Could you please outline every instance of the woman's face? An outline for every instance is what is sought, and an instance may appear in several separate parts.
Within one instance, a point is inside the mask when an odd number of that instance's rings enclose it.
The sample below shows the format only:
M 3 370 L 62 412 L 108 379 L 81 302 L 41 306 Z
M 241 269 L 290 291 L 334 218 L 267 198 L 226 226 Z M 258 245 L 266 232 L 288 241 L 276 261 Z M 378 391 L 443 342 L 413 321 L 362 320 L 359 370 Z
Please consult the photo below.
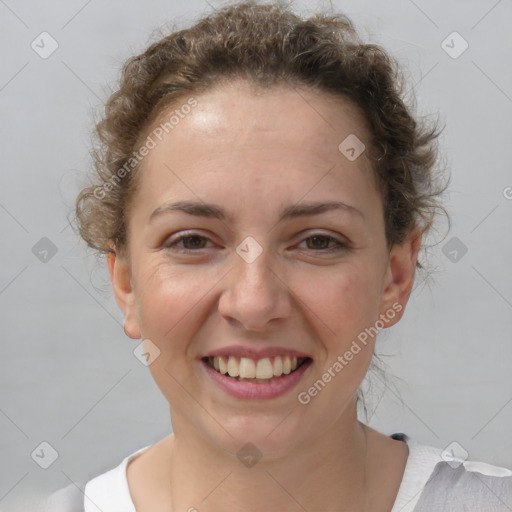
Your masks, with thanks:
M 125 330 L 130 337 L 143 339 L 150 355 L 150 372 L 171 406 L 175 433 L 189 428 L 218 447 L 234 452 L 250 441 L 266 455 L 279 456 L 304 443 L 314 444 L 325 433 L 353 419 L 356 392 L 368 369 L 374 346 L 375 328 L 388 327 L 399 320 L 412 287 L 418 240 L 387 250 L 382 204 L 365 151 L 357 156 L 369 139 L 368 129 L 352 104 L 304 89 L 281 88 L 255 92 L 241 81 L 196 95 L 197 105 L 172 128 L 152 133 L 156 145 L 144 159 L 138 175 L 139 185 L 129 215 L 129 258 L 112 258 L 109 262 L 116 298 L 126 317 Z M 288 355 L 292 364 L 294 355 L 309 357 L 303 367 L 270 383 L 240 382 L 229 376 L 243 365 L 243 372 L 279 372 L 278 355 L 285 367 Z M 204 357 L 222 354 L 230 372 L 226 376 L 208 366 Z M 162 119 L 166 121 L 179 105 L 174 105 Z

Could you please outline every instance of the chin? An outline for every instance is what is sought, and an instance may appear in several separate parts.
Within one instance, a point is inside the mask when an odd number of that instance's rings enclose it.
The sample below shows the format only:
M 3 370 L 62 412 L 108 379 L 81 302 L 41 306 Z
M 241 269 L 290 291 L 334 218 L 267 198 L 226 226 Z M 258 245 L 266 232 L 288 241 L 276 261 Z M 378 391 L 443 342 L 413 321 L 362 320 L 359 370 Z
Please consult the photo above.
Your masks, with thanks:
M 304 432 L 304 425 L 294 424 L 298 419 L 292 420 L 291 415 L 287 417 L 288 412 L 278 415 L 256 416 L 255 414 L 241 417 L 234 417 L 229 421 L 222 423 L 227 432 L 216 425 L 215 432 L 211 432 L 210 439 L 220 449 L 240 459 L 246 453 L 262 460 L 272 460 L 284 458 L 302 441 L 300 434 Z

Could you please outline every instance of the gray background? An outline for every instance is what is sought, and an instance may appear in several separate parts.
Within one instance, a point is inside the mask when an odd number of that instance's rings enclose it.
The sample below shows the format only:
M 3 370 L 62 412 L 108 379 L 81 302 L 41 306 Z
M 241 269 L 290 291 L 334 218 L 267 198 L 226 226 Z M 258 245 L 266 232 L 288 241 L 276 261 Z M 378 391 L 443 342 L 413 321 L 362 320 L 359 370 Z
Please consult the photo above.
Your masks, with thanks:
M 64 487 L 72 481 L 88 479 L 119 464 L 123 457 L 166 436 L 171 430 L 168 405 L 146 369 L 132 353 L 138 342 L 125 337 L 120 313 L 112 296 L 105 265 L 99 265 L 71 229 L 67 219 L 89 163 L 88 146 L 95 113 L 109 94 L 123 62 L 157 38 L 151 33 L 165 22 L 175 22 L 179 29 L 222 2 L 193 0 L 181 3 L 159 0 L 112 1 L 88 0 L 46 1 L 0 0 L 0 95 L 1 151 L 0 224 L 2 240 L 2 264 L 0 270 L 0 305 L 2 333 L 0 424 L 1 469 L 0 476 L 0 509 L 9 510 L 25 496 Z M 361 2 L 333 1 L 334 9 L 349 14 L 365 38 L 390 50 L 405 66 L 422 115 L 437 114 L 448 125 L 440 141 L 453 177 L 447 202 L 453 223 L 450 233 L 442 241 L 445 226 L 441 225 L 437 245 L 428 252 L 431 274 L 427 283 L 418 283 L 401 323 L 381 335 L 377 353 L 387 354 L 388 382 L 372 379 L 374 394 L 368 397 L 370 425 L 386 433 L 405 432 L 421 442 L 443 448 L 456 440 L 469 454 L 469 458 L 512 467 L 512 340 L 512 236 L 512 151 L 510 121 L 512 110 L 512 43 L 509 30 L 512 20 L 511 0 L 447 1 L 403 0 Z M 447 54 L 440 43 L 455 30 L 469 43 L 469 48 L 456 59 Z M 44 440 L 58 452 L 59 458 L 45 471 L 30 456 Z M 60 46 L 44 60 L 30 46 L 42 31 L 48 31 Z M 41 262 L 32 249 L 45 236 L 58 250 Z M 456 236 L 468 251 L 454 263 L 447 257 Z M 330 3 L 296 2 L 297 10 L 307 13 Z

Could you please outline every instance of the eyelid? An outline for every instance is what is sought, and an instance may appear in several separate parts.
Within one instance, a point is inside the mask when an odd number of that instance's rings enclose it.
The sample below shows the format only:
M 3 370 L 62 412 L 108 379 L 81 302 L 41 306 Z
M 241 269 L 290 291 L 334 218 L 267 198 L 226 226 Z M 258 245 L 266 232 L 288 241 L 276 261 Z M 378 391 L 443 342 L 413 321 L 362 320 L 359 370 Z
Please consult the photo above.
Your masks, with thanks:
M 204 239 L 213 243 L 210 238 L 206 235 L 194 230 L 184 230 L 186 231 L 181 231 L 170 236 L 165 239 L 162 245 L 167 248 L 182 241 L 184 239 L 194 237 L 200 238 Z M 181 250 L 186 250 L 185 248 Z
M 340 233 L 329 231 L 325 231 L 320 229 L 316 229 L 308 229 L 301 232 L 297 234 L 295 238 L 300 239 L 298 240 L 303 241 L 309 238 L 318 236 L 322 236 L 330 238 L 342 244 L 346 245 L 350 245 L 348 238 Z
M 328 254 L 350 249 L 350 243 L 344 236 L 334 236 L 333 234 L 315 230 L 307 230 L 299 233 L 300 239 L 294 247 L 306 242 L 310 239 L 316 237 L 324 237 L 329 239 L 329 244 L 333 243 L 334 247 L 323 249 L 324 248 L 314 249 L 298 249 L 304 251 L 309 251 L 318 254 Z M 172 235 L 165 240 L 162 247 L 171 251 L 174 251 L 178 253 L 189 254 L 199 253 L 209 247 L 203 247 L 195 249 L 178 248 L 177 245 L 185 239 L 196 237 L 207 241 L 214 244 L 210 238 L 198 231 L 192 230 L 185 230 Z
M 329 253 L 338 252 L 343 250 L 347 250 L 351 247 L 349 242 L 343 237 L 338 237 L 331 234 L 317 231 L 313 231 L 306 236 L 302 236 L 300 242 L 296 245 L 300 245 L 308 240 L 312 238 L 319 237 L 324 237 L 329 239 L 329 243 L 333 243 L 334 247 L 329 248 L 325 249 L 303 249 L 317 253 Z

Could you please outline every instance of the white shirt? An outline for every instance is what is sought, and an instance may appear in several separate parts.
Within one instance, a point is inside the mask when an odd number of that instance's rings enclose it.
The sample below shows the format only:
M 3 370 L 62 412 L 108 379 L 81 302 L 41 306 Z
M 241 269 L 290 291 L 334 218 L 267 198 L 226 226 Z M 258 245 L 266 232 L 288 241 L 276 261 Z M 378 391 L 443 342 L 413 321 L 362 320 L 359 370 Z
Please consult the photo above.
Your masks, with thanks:
M 399 438 L 408 444 L 409 454 L 401 484 L 391 512 L 419 512 L 467 510 L 482 512 L 509 512 L 512 508 L 512 470 L 484 463 L 451 458 L 441 449 L 421 444 L 403 434 L 395 434 L 391 437 Z M 63 512 L 136 512 L 130 493 L 127 480 L 126 468 L 130 460 L 151 446 L 149 445 L 136 451 L 123 459 L 118 466 L 88 481 L 83 493 L 73 484 L 49 496 L 45 510 Z M 479 508 L 478 503 L 483 503 L 485 508 Z M 465 501 L 471 508 L 466 508 Z

